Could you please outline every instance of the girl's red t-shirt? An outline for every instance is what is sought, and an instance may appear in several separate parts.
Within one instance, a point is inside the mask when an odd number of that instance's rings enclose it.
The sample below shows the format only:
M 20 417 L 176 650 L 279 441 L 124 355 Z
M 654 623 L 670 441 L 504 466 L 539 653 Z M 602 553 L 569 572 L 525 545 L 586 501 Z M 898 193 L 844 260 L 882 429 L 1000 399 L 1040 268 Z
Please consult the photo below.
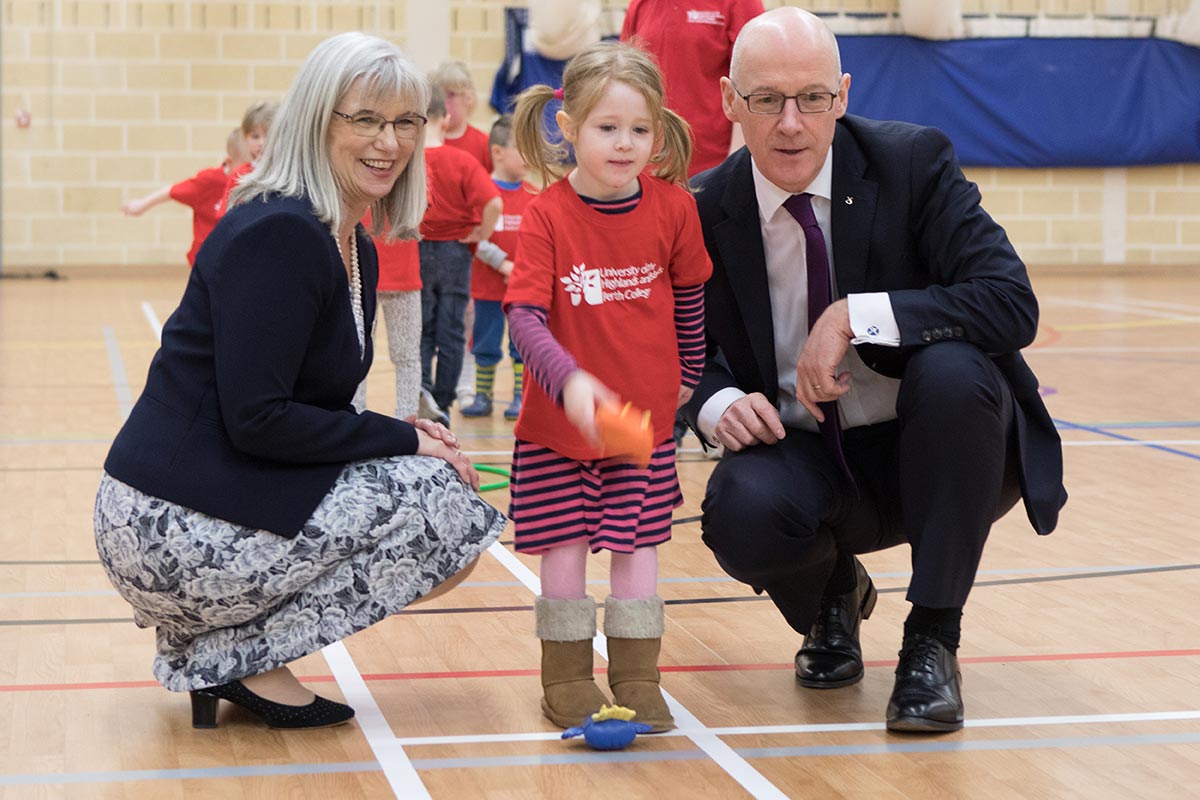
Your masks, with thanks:
M 614 216 L 596 211 L 580 199 L 566 178 L 555 183 L 531 201 L 523 216 L 514 268 L 504 300 L 505 305 L 531 305 L 549 309 L 549 330 L 582 367 L 639 409 L 650 410 L 656 443 L 671 437 L 681 376 L 674 312 L 674 288 L 704 284 L 713 270 L 704 244 L 695 200 L 685 189 L 644 174 L 640 179 L 644 195 L 635 210 Z M 525 385 L 524 407 L 514 433 L 518 438 L 545 446 L 575 460 L 590 460 L 602 457 L 567 420 L 564 413 L 533 380 Z

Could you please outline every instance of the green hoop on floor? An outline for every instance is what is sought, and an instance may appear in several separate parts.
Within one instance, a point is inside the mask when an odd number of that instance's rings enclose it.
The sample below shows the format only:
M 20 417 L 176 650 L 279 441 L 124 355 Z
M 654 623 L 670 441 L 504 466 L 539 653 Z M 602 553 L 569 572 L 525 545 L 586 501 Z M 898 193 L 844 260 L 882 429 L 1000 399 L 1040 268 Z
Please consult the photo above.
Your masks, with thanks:
M 481 492 L 503 489 L 509 486 L 511 473 L 509 469 L 501 467 L 486 465 L 476 465 L 475 467 L 478 472 L 500 475 L 504 476 L 504 480 L 480 485 L 479 490 Z

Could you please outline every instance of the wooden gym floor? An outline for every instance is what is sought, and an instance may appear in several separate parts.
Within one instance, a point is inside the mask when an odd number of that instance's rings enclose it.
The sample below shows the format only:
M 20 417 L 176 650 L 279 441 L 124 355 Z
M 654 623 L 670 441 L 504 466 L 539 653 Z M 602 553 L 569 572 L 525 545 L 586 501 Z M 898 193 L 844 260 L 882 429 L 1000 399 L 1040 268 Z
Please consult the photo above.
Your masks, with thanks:
M 654 798 L 1169 798 L 1193 796 L 1200 779 L 1200 623 L 1196 618 L 1200 536 L 1200 271 L 1181 270 L 1137 277 L 1096 273 L 1038 276 L 1042 331 L 1028 353 L 1064 439 L 1069 504 L 1054 535 L 1040 539 L 1028 527 L 1019 507 L 995 527 L 965 617 L 962 662 L 968 723 L 960 733 L 930 737 L 890 736 L 881 726 L 906 605 L 907 551 L 901 547 L 864 558 L 884 596 L 861 634 L 868 671 L 862 684 L 838 691 L 805 691 L 793 681 L 791 659 L 800 641 L 767 602 L 723 576 L 699 538 L 699 505 L 711 466 L 689 436 L 679 461 L 687 503 L 676 512 L 675 538 L 661 550 L 662 594 L 669 604 L 662 667 L 680 729 L 609 755 L 591 751 L 579 740 L 563 742 L 541 715 L 531 608 L 537 564 L 497 544 L 467 584 L 441 600 L 402 614 L 296 665 L 314 690 L 354 704 L 357 721 L 340 729 L 274 732 L 225 703 L 218 730 L 192 730 L 186 697 L 159 689 L 149 674 L 154 634 L 136 628 L 96 562 L 91 530 L 92 501 L 109 441 L 140 391 L 160 322 L 172 312 L 186 276 L 0 280 L 0 790 L 4 797 L 215 797 Z M 497 418 L 454 422 L 478 462 L 506 466 L 512 430 Z M 382 351 L 370 379 L 370 405 L 385 412 L 392 408 L 391 365 Z M 606 595 L 607 559 L 598 556 L 588 571 L 598 600 Z M 504 509 L 508 493 L 496 489 L 485 496 Z M 499 396 L 510 387 L 502 364 Z

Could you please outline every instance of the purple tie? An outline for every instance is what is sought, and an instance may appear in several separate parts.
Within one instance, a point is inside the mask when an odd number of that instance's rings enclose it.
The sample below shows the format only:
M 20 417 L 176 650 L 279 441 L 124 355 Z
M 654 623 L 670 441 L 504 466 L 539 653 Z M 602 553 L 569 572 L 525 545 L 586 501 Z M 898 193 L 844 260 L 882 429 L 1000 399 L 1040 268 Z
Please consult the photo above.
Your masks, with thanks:
M 832 298 L 829 261 L 824 237 L 813 211 L 809 193 L 791 195 L 784 203 L 784 207 L 803 228 L 806 246 L 806 264 L 808 299 L 808 330 L 812 329 L 814 323 L 831 303 Z M 842 434 L 836 401 L 818 403 L 826 419 L 818 425 L 826 446 L 845 475 L 854 483 L 844 455 L 842 441 Z

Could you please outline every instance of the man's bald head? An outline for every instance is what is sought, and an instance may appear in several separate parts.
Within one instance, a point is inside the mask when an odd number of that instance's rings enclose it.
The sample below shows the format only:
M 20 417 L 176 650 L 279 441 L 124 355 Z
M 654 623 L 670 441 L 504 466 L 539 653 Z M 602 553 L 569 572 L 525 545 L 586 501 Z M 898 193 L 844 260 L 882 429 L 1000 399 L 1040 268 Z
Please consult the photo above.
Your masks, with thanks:
M 722 106 L 726 117 L 740 125 L 746 145 L 758 169 L 773 185 L 793 193 L 804 192 L 824 166 L 834 139 L 837 122 L 847 112 L 850 75 L 842 73 L 836 38 L 822 19 L 795 7 L 783 7 L 760 15 L 746 24 L 737 38 L 731 60 L 731 76 L 721 78 Z M 751 97 L 756 97 L 756 111 L 751 111 Z
M 735 42 L 731 56 L 730 77 L 734 83 L 738 83 L 742 65 L 748 53 L 755 52 L 793 53 L 804 52 L 815 58 L 828 58 L 832 65 L 832 80 L 836 80 L 841 74 L 840 54 L 835 36 L 829 27 L 820 17 L 797 7 L 782 7 L 764 13 L 750 20 L 742 29 Z

